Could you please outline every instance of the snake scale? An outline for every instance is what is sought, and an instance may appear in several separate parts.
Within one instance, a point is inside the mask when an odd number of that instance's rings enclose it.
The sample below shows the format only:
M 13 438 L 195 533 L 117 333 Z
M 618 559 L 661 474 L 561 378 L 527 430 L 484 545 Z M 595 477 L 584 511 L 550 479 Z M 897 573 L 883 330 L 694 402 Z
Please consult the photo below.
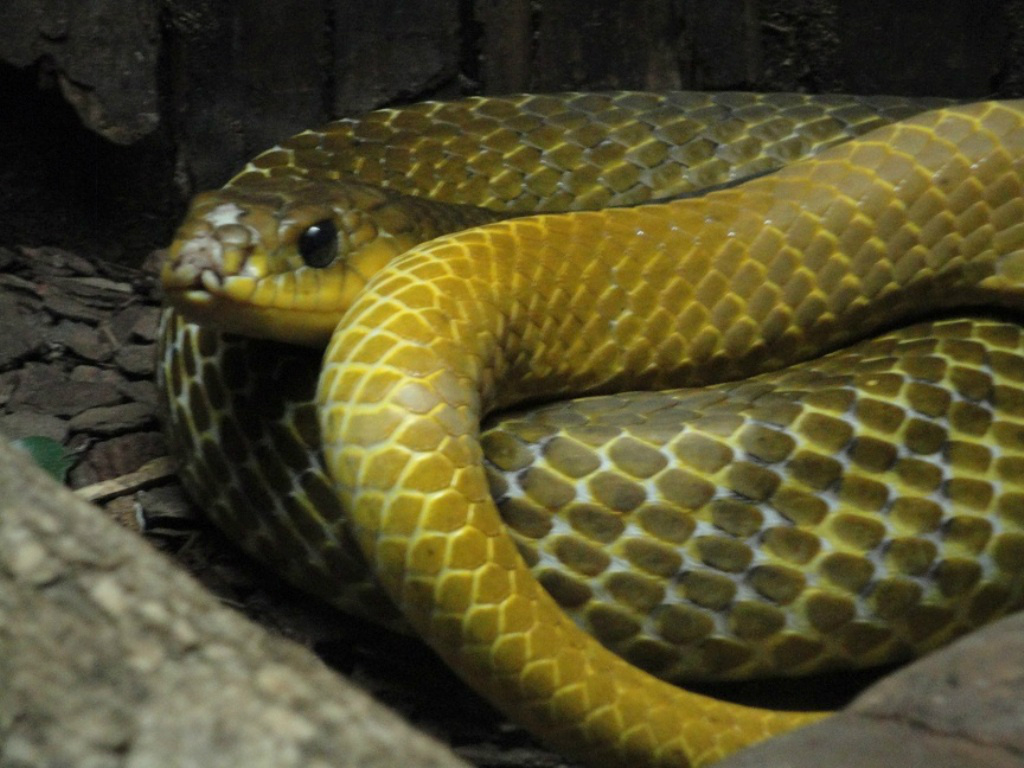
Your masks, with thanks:
M 481 98 L 387 110 L 299 134 L 255 159 L 223 189 L 197 197 L 170 251 L 162 278 L 171 305 L 161 339 L 170 432 L 186 484 L 230 535 L 292 580 L 342 606 L 413 627 L 471 685 L 555 747 L 596 765 L 699 765 L 821 715 L 752 709 L 700 696 L 661 681 L 734 678 L 880 663 L 920 653 L 1024 603 L 1024 337 L 1012 314 L 1021 307 L 1024 272 L 1024 103 L 927 107 L 899 100 L 786 95 L 617 93 Z M 381 587 L 402 612 L 382 609 Z M 602 209 L 528 215 L 573 207 Z

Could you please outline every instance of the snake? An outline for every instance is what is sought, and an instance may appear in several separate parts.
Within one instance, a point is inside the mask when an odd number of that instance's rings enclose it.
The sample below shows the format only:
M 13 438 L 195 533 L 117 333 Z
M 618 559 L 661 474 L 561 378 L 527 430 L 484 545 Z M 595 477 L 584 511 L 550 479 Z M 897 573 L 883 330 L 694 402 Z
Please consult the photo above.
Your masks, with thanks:
M 471 686 L 555 748 L 594 765 L 700 766 L 761 739 L 818 720 L 823 714 L 755 709 L 689 692 L 670 683 L 875 664 L 928 650 L 1024 603 L 1024 342 L 1017 322 L 1024 271 L 1024 103 L 926 106 L 895 100 L 791 95 L 614 93 L 479 98 L 385 110 L 299 134 L 255 158 L 222 189 L 197 197 L 171 248 L 161 277 L 171 308 L 164 321 L 162 383 L 185 483 L 230 535 L 295 582 L 328 599 L 412 628 Z M 399 610 L 388 614 L 376 590 L 383 590 Z

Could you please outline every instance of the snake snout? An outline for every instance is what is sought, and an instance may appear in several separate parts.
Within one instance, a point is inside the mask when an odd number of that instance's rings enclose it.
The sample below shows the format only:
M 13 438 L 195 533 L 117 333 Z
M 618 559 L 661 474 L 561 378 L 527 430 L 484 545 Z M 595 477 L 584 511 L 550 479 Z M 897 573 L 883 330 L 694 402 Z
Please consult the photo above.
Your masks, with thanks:
M 187 240 L 182 243 L 176 243 L 171 252 L 165 272 L 165 283 L 169 288 L 168 280 L 172 280 L 176 287 L 185 288 L 202 288 L 205 282 L 212 278 L 218 285 L 223 283 L 223 276 L 220 269 L 222 262 L 223 249 L 217 239 L 211 235 L 204 235 Z
M 234 276 L 263 277 L 259 270 L 253 270 L 251 256 L 255 248 L 254 237 L 248 228 L 236 223 L 229 223 L 214 227 L 208 225 L 199 227 L 194 232 L 180 236 L 171 247 L 162 278 L 165 288 L 173 290 L 204 290 L 216 292 L 222 289 L 227 279 Z

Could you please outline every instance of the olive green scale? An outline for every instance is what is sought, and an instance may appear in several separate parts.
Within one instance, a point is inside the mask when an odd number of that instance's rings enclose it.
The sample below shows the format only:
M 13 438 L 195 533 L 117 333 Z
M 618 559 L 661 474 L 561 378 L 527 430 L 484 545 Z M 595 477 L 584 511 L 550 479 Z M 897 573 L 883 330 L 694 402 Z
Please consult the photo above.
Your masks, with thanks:
M 1017 325 L 982 319 L 957 319 L 910 327 L 784 371 L 705 390 L 666 391 L 579 399 L 503 416 L 487 425 L 482 438 L 494 496 L 516 542 L 541 583 L 576 621 L 627 660 L 669 681 L 736 679 L 875 665 L 918 655 L 1024 604 L 1024 336 Z M 164 330 L 164 378 L 172 406 L 177 454 L 201 457 L 184 465 L 184 481 L 222 527 L 295 583 L 348 610 L 398 628 L 400 617 L 367 574 L 318 457 L 319 438 L 312 399 L 319 370 L 319 353 L 199 329 L 168 315 Z

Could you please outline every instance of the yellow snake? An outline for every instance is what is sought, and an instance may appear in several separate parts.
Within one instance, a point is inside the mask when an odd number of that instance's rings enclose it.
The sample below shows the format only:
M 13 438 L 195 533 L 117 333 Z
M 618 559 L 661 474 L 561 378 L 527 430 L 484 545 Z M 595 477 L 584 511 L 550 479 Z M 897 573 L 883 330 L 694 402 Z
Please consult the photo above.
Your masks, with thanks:
M 300 135 L 258 158 L 224 190 L 197 201 L 172 249 L 163 279 L 172 303 L 191 319 L 216 320 L 222 329 L 314 344 L 332 333 L 319 384 L 319 425 L 333 488 L 319 484 L 293 446 L 316 439 L 315 430 L 289 437 L 279 425 L 227 427 L 226 455 L 253 455 L 244 475 L 272 503 L 253 467 L 278 473 L 277 490 L 289 482 L 270 454 L 284 444 L 278 463 L 297 466 L 295 518 L 261 527 L 288 533 L 282 543 L 250 535 L 250 546 L 320 593 L 331 592 L 320 576 L 350 567 L 337 554 L 347 535 L 343 522 L 322 512 L 343 507 L 368 564 L 415 629 L 471 684 L 552 744 L 596 764 L 697 765 L 816 716 L 753 710 L 701 697 L 658 682 L 584 634 L 539 586 L 499 518 L 488 485 L 503 499 L 513 479 L 522 494 L 510 504 L 512 524 L 542 540 L 560 513 L 574 532 L 550 534 L 564 564 L 599 571 L 603 552 L 585 539 L 611 541 L 627 567 L 605 578 L 606 602 L 642 606 L 664 582 L 679 583 L 690 606 L 707 607 L 735 635 L 762 640 L 780 669 L 822 656 L 858 661 L 916 650 L 1020 605 L 1024 540 L 1020 470 L 1024 455 L 1021 339 L 1016 325 L 968 317 L 896 333 L 809 366 L 703 392 L 591 401 L 522 417 L 480 439 L 481 417 L 519 403 L 601 392 L 709 384 L 782 367 L 925 313 L 969 307 L 1015 308 L 1024 267 L 1021 186 L 1024 105 L 1009 102 L 944 108 L 874 132 L 737 187 L 662 205 L 514 219 L 468 230 L 408 251 L 400 235 L 349 268 L 328 256 L 335 228 L 347 247 L 373 238 L 335 181 L 343 172 L 400 185 L 380 170 L 393 161 L 428 191 L 465 204 L 457 184 L 421 182 L 460 165 L 469 193 L 486 204 L 516 199 L 505 167 L 516 168 L 525 196 L 571 196 L 600 173 L 571 174 L 602 153 L 629 157 L 589 203 L 628 203 L 644 197 L 685 192 L 689 165 L 664 147 L 672 98 L 755 117 L 715 123 L 739 141 L 686 150 L 693 123 L 677 122 L 676 146 L 727 168 L 689 181 L 711 185 L 728 178 L 729 145 L 742 176 L 772 165 L 769 143 L 792 137 L 769 114 L 795 110 L 809 126 L 828 124 L 821 109 L 857 110 L 857 100 L 816 103 L 803 97 L 621 95 L 537 99 L 482 100 L 385 113 Z M 179 450 L 198 447 L 190 484 L 207 494 L 234 471 L 203 434 L 247 383 L 237 375 L 241 342 L 169 321 L 166 374 Z M 250 499 L 236 489 L 219 502 L 223 526 L 243 536 Z M 409 203 L 356 187 L 401 234 L 418 214 L 394 213 Z M 831 654 L 788 631 L 782 605 L 833 643 Z M 390 141 L 389 126 L 404 126 L 429 146 L 423 162 Z M 644 504 L 607 466 L 651 486 L 672 504 Z M 668 610 L 670 635 L 700 632 L 700 614 Z M 612 636 L 636 637 L 629 619 L 605 610 L 597 624 Z M 595 115 L 624 106 L 649 116 L 601 128 Z M 537 134 L 522 150 L 492 124 L 496 118 Z M 710 654 L 725 670 L 771 668 L 764 658 L 728 665 L 735 648 Z M 579 585 L 572 577 L 547 576 L 563 599 Z M 540 445 L 549 465 L 527 469 L 531 442 Z M 593 498 L 573 509 L 570 477 Z M 888 636 L 862 619 L 865 611 L 894 625 Z M 507 478 L 484 471 L 481 442 Z M 429 155 L 430 140 L 440 138 L 456 151 Z M 678 467 L 656 457 L 655 444 L 667 446 Z M 672 181 L 664 188 L 636 182 L 643 175 Z M 321 555 L 308 564 L 275 551 Z M 490 152 L 467 149 L 471 131 Z M 222 380 L 210 360 L 236 373 Z M 695 564 L 669 566 L 683 551 Z M 585 109 L 557 111 L 575 98 Z

